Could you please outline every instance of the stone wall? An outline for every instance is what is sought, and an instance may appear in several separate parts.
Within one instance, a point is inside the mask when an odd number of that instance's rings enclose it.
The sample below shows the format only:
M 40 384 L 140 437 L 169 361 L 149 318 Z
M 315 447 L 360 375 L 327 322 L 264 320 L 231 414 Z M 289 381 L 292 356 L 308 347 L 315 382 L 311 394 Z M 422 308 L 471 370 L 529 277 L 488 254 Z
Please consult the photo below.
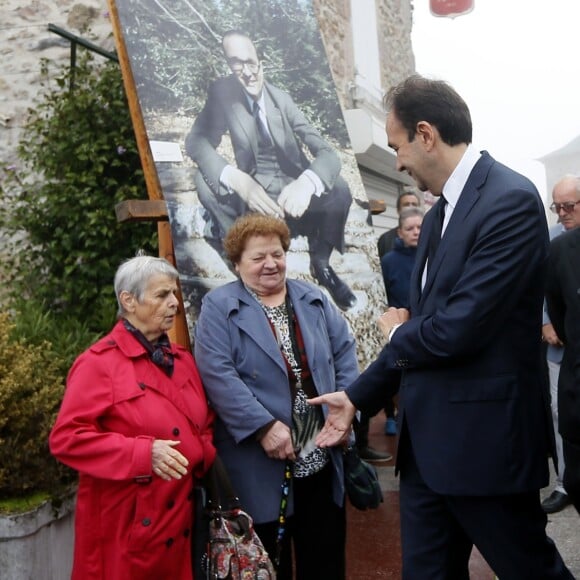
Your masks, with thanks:
M 377 16 L 382 88 L 384 92 L 414 72 L 415 64 L 411 41 L 412 17 L 412 0 L 375 0 Z M 340 101 L 343 108 L 353 108 L 352 90 L 355 73 L 351 27 L 350 29 L 351 5 L 350 0 L 314 0 L 314 5 L 321 29 L 332 72 L 336 83 Z
M 379 33 L 379 48 L 380 52 L 382 85 L 385 91 L 411 74 L 415 71 L 415 61 L 412 49 L 411 39 L 412 19 L 412 0 L 377 0 L 377 18 Z
M 60 64 L 70 62 L 70 42 L 47 30 L 50 23 L 88 40 L 108 50 L 114 50 L 114 44 L 106 0 L 85 0 L 82 4 L 71 0 L 4 0 L 0 2 L 3 20 L 0 30 L 0 162 L 11 164 L 16 158 L 16 149 L 28 108 L 32 106 L 41 88 L 41 59 L 49 59 L 54 69 Z

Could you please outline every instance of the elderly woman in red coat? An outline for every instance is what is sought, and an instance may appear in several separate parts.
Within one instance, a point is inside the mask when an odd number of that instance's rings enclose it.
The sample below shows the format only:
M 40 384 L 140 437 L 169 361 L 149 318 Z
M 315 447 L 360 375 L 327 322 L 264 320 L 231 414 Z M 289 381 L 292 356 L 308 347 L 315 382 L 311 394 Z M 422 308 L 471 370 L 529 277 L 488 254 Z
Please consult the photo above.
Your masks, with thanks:
M 50 437 L 51 452 L 62 462 L 80 473 L 75 520 L 75 546 L 72 579 L 129 580 L 192 580 L 191 549 L 193 487 L 214 460 L 215 452 L 212 442 L 212 418 L 194 360 L 190 352 L 169 342 L 166 332 L 172 327 L 177 311 L 177 271 L 166 260 L 141 255 L 123 263 L 115 275 L 115 291 L 119 305 L 119 320 L 111 332 L 78 357 L 69 374 L 63 403 Z

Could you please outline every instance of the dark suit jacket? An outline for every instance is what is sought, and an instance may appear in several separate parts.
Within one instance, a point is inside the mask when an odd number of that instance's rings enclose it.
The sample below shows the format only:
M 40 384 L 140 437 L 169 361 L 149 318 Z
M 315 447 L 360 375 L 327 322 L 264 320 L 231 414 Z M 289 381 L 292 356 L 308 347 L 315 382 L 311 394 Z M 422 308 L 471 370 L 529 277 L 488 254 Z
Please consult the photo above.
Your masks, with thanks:
M 548 235 L 543 206 L 536 189 L 530 181 L 497 162 L 484 152 L 468 178 L 430 268 L 424 290 L 420 288 L 422 271 L 426 260 L 427 246 L 435 212 L 428 212 L 424 220 L 411 282 L 411 319 L 397 330 L 378 358 L 347 391 L 354 404 L 362 410 L 379 408 L 385 396 L 385 385 L 396 378 L 395 369 L 403 369 L 400 393 L 400 414 L 404 427 L 399 445 L 409 444 L 404 435 L 408 432 L 420 472 L 427 484 L 437 493 L 453 495 L 494 495 L 536 490 L 549 482 L 547 461 L 549 424 L 542 392 L 541 339 L 543 280 L 548 249 Z
M 560 369 L 558 388 L 559 430 L 563 437 L 570 441 L 580 442 L 580 227 L 554 239 L 551 244 L 548 270 L 546 296 L 549 315 L 557 334 L 564 343 L 564 353 Z
M 255 175 L 258 150 L 258 137 L 255 121 L 249 109 L 247 98 L 238 80 L 233 75 L 215 80 L 210 87 L 205 107 L 198 116 L 185 142 L 186 151 L 196 163 L 205 181 L 216 195 L 220 192 L 219 178 L 228 161 L 217 153 L 216 149 L 225 133 L 229 132 L 238 168 L 251 175 Z M 279 158 L 283 171 L 290 177 L 296 178 L 306 169 L 310 169 L 319 176 L 327 191 L 332 189 L 340 172 L 340 161 L 336 152 L 309 123 L 287 93 L 265 82 L 264 90 L 268 123 L 273 141 L 281 154 Z M 314 160 L 309 161 L 302 148 L 301 143 L 309 150 Z

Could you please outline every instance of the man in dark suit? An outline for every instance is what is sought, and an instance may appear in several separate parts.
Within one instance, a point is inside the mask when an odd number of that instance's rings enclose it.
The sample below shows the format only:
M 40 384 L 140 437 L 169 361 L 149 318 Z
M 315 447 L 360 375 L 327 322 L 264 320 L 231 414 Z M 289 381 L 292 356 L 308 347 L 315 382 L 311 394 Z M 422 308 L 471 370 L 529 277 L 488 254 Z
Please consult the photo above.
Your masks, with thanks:
M 557 334 L 565 345 L 560 370 L 558 385 L 558 403 L 559 429 L 563 442 L 564 460 L 566 467 L 564 474 L 564 486 L 577 511 L 580 513 L 580 228 L 576 228 L 563 234 L 552 241 L 550 248 L 546 295 L 548 309 L 551 321 Z M 580 195 L 575 202 L 576 206 L 580 205 Z
M 356 304 L 356 297 L 330 266 L 329 260 L 333 249 L 344 252 L 344 230 L 352 198 L 348 185 L 340 175 L 341 164 L 336 152 L 307 120 L 287 93 L 265 82 L 262 63 L 250 38 L 238 31 L 230 31 L 223 36 L 223 51 L 233 75 L 216 80 L 210 87 L 207 101 L 186 139 L 186 151 L 198 166 L 196 185 L 199 199 L 218 228 L 216 235 L 220 240 L 238 216 L 251 211 L 277 216 L 285 219 L 293 234 L 307 236 L 309 246 L 311 275 L 327 289 L 339 308 L 348 309 Z M 236 168 L 215 150 L 227 132 L 230 136 L 236 163 Z M 311 160 L 305 155 L 302 145 L 309 151 Z
M 400 473 L 401 524 L 404 579 L 467 579 L 470 554 L 474 543 L 501 580 L 573 578 L 544 529 L 548 520 L 540 505 L 539 489 L 548 483 L 549 418 L 542 391 L 541 354 L 541 321 L 544 270 L 548 251 L 548 232 L 541 200 L 532 182 L 472 147 L 472 128 L 469 110 L 462 98 L 448 84 L 414 75 L 389 91 L 386 101 L 388 111 L 386 127 L 390 147 L 397 153 L 397 168 L 413 177 L 420 189 L 441 197 L 424 219 L 411 284 L 410 310 L 390 308 L 378 320 L 388 342 L 375 362 L 346 391 L 312 400 L 329 405 L 329 417 L 317 443 L 324 446 L 336 444 L 346 438 L 356 408 L 369 412 L 378 408 L 401 370 L 399 436 L 397 467 Z
M 567 494 L 563 483 L 565 468 L 562 437 L 559 433 L 558 396 L 558 387 L 560 368 L 563 355 L 563 347 L 562 342 L 549 318 L 546 305 L 544 305 L 542 333 L 542 338 L 546 348 L 546 363 L 547 379 L 550 395 L 550 402 L 555 439 L 555 452 L 554 461 L 557 466 L 557 475 L 554 490 L 541 504 L 546 513 L 555 513 L 565 508 L 571 501 Z M 558 216 L 558 223 L 550 229 L 550 240 L 554 239 L 565 231 L 569 231 L 580 226 L 580 177 L 573 175 L 565 175 L 555 183 L 552 193 L 553 202 L 550 206 L 550 210 Z

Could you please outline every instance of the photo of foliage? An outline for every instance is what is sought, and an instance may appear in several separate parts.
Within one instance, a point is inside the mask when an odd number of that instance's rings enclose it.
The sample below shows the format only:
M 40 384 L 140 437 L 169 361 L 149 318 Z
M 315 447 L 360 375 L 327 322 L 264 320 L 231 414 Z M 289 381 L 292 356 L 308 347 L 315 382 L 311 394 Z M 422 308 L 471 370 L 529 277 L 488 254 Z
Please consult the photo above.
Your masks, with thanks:
M 228 30 L 244 31 L 253 41 L 263 62 L 265 75 L 268 81 L 288 92 L 309 120 L 324 135 L 333 136 L 343 148 L 348 144 L 348 137 L 311 2 L 302 0 L 254 0 L 232 1 L 208 0 L 134 0 L 117 2 L 125 40 L 131 59 L 132 71 L 144 116 L 154 111 L 175 112 L 195 116 L 204 105 L 210 83 L 216 78 L 231 74 L 222 54 L 221 37 Z

